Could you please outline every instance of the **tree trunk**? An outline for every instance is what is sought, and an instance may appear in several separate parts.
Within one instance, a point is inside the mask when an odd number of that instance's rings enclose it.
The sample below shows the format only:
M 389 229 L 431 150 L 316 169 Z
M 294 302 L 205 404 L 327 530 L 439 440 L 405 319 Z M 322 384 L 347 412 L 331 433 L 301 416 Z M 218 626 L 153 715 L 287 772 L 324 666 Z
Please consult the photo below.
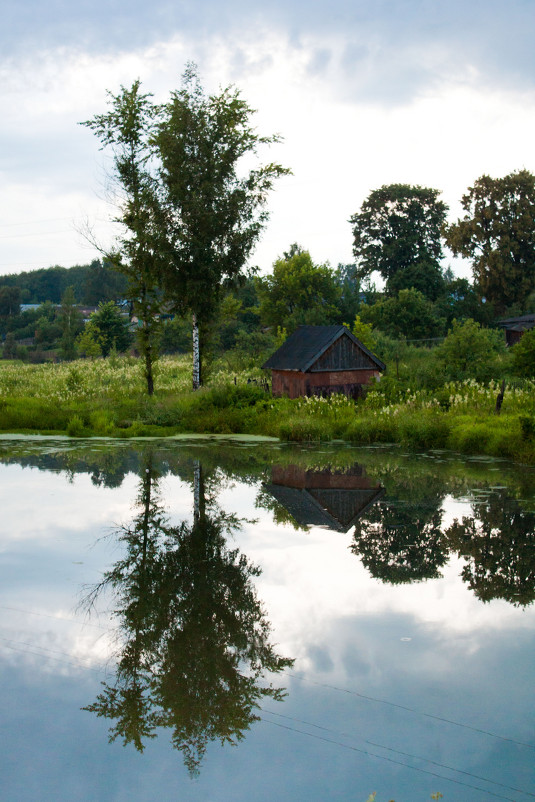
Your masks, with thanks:
M 147 383 L 147 387 L 148 395 L 152 396 L 154 392 L 153 363 L 152 365 L 152 354 L 150 346 L 149 346 L 145 355 L 145 375 Z
M 495 414 L 500 415 L 501 408 L 503 401 L 506 384 L 505 379 L 502 382 L 500 391 L 497 397 L 495 409 Z
M 193 383 L 192 381 L 193 390 L 197 390 L 201 385 L 201 369 L 200 352 L 199 331 L 199 327 L 197 317 L 195 313 L 193 313 L 192 324 L 193 360 Z
M 198 524 L 205 518 L 205 503 L 204 480 L 201 462 L 198 460 L 194 460 L 193 478 L 194 480 L 193 484 L 194 516 L 194 524 Z

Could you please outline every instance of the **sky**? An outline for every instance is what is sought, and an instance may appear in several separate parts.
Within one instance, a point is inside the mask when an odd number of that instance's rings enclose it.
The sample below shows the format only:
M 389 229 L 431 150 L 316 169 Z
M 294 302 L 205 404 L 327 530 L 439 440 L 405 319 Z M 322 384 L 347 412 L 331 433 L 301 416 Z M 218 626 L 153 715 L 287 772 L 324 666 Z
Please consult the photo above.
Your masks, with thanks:
M 257 113 L 254 120 L 260 134 L 280 134 L 285 140 L 262 155 L 264 161 L 277 161 L 294 172 L 278 182 L 269 202 L 270 220 L 249 263 L 265 274 L 293 241 L 310 251 L 314 262 L 347 263 L 353 261 L 350 219 L 372 190 L 389 183 L 419 184 L 441 190 L 453 221 L 461 214 L 460 199 L 476 178 L 485 173 L 497 178 L 520 168 L 535 171 L 535 52 L 533 48 L 535 5 L 532 0 L 375 0 L 306 0 L 228 0 L 224 3 L 213 0 L 87 1 L 1 0 L 0 51 L 1 122 L 0 127 L 0 275 L 56 265 L 86 264 L 99 255 L 86 232 L 106 250 L 116 234 L 107 178 L 112 164 L 90 130 L 78 124 L 106 110 L 106 91 L 116 92 L 140 78 L 144 90 L 163 102 L 179 85 L 187 61 L 194 61 L 208 93 L 233 83 Z M 468 266 L 447 256 L 445 262 L 459 275 L 469 276 Z

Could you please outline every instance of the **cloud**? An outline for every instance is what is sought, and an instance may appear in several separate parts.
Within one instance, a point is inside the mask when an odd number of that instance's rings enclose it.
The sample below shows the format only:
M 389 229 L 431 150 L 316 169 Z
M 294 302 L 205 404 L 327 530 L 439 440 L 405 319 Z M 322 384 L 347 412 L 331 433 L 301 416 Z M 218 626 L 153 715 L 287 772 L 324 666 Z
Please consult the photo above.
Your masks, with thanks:
M 72 218 L 89 217 L 95 226 L 114 213 L 105 202 L 105 185 L 110 163 L 90 131 L 77 124 L 104 110 L 107 89 L 115 91 L 137 79 L 161 101 L 178 85 L 187 60 L 196 60 L 208 91 L 234 81 L 258 114 L 255 121 L 262 133 L 281 132 L 285 143 L 270 150 L 268 157 L 291 167 L 295 175 L 280 182 L 270 202 L 271 222 L 252 260 L 265 271 L 293 240 L 309 248 L 315 261 L 351 262 L 351 230 L 347 221 L 371 190 L 385 183 L 408 182 L 441 189 L 455 216 L 462 193 L 481 172 L 499 175 L 532 164 L 530 132 L 533 128 L 534 59 L 529 34 L 532 9 L 519 1 L 459 4 L 333 1 L 327 9 L 323 1 L 263 4 L 240 1 L 173 4 L 157 0 L 151 5 L 133 2 L 65 4 L 8 4 L 0 39 L 4 56 L 0 63 L 0 100 L 4 114 L 0 140 L 0 233 L 3 249 L 0 273 L 56 264 L 87 263 L 97 255 L 78 234 Z M 62 233 L 41 238 L 32 220 L 63 218 Z M 110 227 L 100 229 L 103 246 L 111 244 Z M 25 240 L 20 235 L 22 222 L 27 224 Z
M 278 0 L 266 4 L 258 1 L 232 0 L 223 4 L 215 0 L 176 3 L 160 0 L 150 4 L 121 0 L 112 4 L 87 1 L 71 4 L 56 0 L 46 4 L 31 0 L 25 3 L 11 2 L 6 8 L 1 40 L 3 53 L 19 58 L 23 54 L 68 48 L 90 54 L 114 54 L 143 50 L 172 36 L 181 35 L 194 47 L 221 36 L 238 51 L 240 41 L 255 32 L 287 36 L 293 49 L 307 48 L 311 39 L 324 39 L 331 44 L 320 45 L 309 62 L 312 70 L 325 69 L 333 57 L 341 57 L 347 69 L 347 80 L 356 71 L 369 77 L 365 89 L 379 99 L 408 98 L 434 84 L 437 78 L 444 80 L 453 74 L 468 75 L 472 70 L 491 85 L 533 87 L 535 78 L 535 59 L 532 46 L 533 6 L 520 0 L 505 3 L 501 0 L 439 3 L 423 0 L 402 3 L 397 0 L 387 0 L 372 4 L 364 0 L 333 0 L 327 8 L 323 0 L 285 2 Z

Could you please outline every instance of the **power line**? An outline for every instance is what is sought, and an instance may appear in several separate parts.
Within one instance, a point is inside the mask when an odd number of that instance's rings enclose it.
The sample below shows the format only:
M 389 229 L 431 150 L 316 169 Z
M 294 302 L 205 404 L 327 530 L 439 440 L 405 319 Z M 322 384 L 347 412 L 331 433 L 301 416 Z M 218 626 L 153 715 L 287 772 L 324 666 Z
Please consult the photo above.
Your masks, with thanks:
M 66 618 L 49 614 L 7 606 L 0 606 L 0 609 L 17 612 L 24 614 L 37 616 L 50 618 L 58 621 L 75 622 L 85 627 L 98 628 L 102 630 L 108 631 L 110 627 L 103 627 L 102 625 L 94 624 L 72 617 Z
M 93 667 L 86 665 L 80 661 L 75 662 L 58 657 L 53 656 L 53 654 L 58 654 L 70 657 L 67 653 L 57 650 L 53 650 L 23 642 L 10 640 L 0 636 L 0 640 L 4 642 L 5 647 L 17 652 L 24 654 L 29 654 L 68 665 L 97 673 L 101 673 L 105 666 Z M 30 648 L 20 648 L 22 645 Z M 48 652 L 51 654 L 43 654 L 43 652 Z M 33 651 L 37 649 L 42 651 Z
M 409 764 L 382 755 L 378 755 L 372 752 L 349 745 L 343 743 L 338 741 L 275 722 L 261 717 L 262 721 L 292 732 L 296 732 L 324 742 L 333 744 L 352 751 L 402 766 L 427 775 L 435 777 L 442 780 L 483 792 L 491 796 L 512 802 L 518 802 L 514 799 L 462 781 L 449 778 L 435 772 L 413 766 Z
M 351 690 L 304 678 L 289 672 L 284 672 L 289 676 L 298 680 L 358 697 L 369 701 L 394 707 L 418 715 L 447 723 L 501 740 L 535 750 L 535 745 L 519 741 L 513 738 L 499 735 L 486 730 L 435 715 L 416 710 L 416 709 L 386 700 L 373 697 Z
M 351 738 L 356 739 L 372 746 L 386 750 L 402 756 L 424 761 L 438 767 L 466 775 L 474 779 L 478 779 L 505 789 L 521 793 L 535 798 L 535 794 L 482 776 L 435 761 L 431 759 L 398 750 L 372 741 L 361 737 L 338 731 L 300 719 L 290 716 L 261 708 L 265 713 L 289 720 L 346 738 Z

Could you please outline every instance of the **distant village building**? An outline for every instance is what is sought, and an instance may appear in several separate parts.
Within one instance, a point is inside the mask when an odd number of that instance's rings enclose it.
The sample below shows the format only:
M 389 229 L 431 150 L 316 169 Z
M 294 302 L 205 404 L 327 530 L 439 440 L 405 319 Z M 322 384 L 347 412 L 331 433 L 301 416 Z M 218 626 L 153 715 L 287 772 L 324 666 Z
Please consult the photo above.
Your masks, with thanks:
M 355 398 L 364 394 L 366 386 L 378 378 L 387 367 L 343 325 L 321 326 L 299 326 L 275 353 L 264 363 L 263 367 L 272 371 L 272 391 L 275 396 L 287 395 L 291 398 L 314 395 L 329 395 L 335 393 L 343 393 L 350 397 Z
M 498 326 L 499 326 L 505 329 L 505 333 L 507 345 L 511 346 L 518 342 L 525 332 L 534 328 L 535 326 L 535 314 L 531 313 L 523 316 L 507 318 L 498 321 Z

